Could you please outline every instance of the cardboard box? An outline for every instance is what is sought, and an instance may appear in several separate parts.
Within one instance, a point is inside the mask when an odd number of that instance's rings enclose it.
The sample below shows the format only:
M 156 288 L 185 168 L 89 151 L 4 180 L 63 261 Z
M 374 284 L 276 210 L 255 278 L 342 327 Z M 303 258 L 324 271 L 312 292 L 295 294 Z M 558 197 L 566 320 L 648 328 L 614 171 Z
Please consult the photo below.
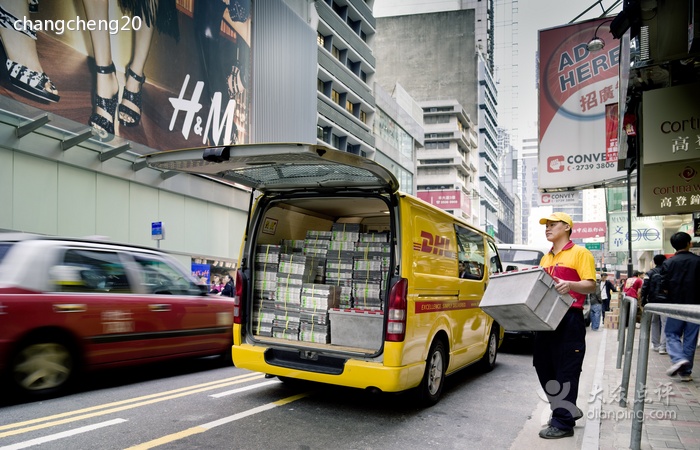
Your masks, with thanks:
M 335 308 L 329 310 L 331 338 L 331 344 L 375 350 L 379 349 L 382 343 L 383 337 L 383 321 L 384 316 L 382 311 L 370 311 L 355 309 L 347 309 L 343 310 Z
M 481 309 L 491 316 L 508 331 L 548 331 L 556 328 L 574 300 L 572 296 L 568 295 L 560 296 L 554 288 L 554 279 L 542 268 L 531 268 L 517 271 L 492 275 L 480 305 Z

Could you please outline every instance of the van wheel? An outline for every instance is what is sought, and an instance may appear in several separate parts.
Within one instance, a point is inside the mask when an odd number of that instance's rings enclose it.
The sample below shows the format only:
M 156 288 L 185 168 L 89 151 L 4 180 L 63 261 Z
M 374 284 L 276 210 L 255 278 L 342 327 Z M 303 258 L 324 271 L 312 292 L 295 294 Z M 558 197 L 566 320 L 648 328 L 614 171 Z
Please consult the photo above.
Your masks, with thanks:
M 69 345 L 59 339 L 39 338 L 26 342 L 15 354 L 9 371 L 13 382 L 20 390 L 24 396 L 33 397 L 44 397 L 61 393 L 66 390 L 71 381 L 75 378 L 76 366 L 76 358 Z
M 430 406 L 434 405 L 439 401 L 444 385 L 445 378 L 446 354 L 443 342 L 438 339 L 432 344 L 426 361 L 426 365 L 423 379 L 417 389 L 418 401 L 423 406 Z
M 485 353 L 479 362 L 479 366 L 484 372 L 488 372 L 492 371 L 495 366 L 497 356 L 498 346 L 498 327 L 494 327 L 491 328 L 488 341 L 487 348 Z

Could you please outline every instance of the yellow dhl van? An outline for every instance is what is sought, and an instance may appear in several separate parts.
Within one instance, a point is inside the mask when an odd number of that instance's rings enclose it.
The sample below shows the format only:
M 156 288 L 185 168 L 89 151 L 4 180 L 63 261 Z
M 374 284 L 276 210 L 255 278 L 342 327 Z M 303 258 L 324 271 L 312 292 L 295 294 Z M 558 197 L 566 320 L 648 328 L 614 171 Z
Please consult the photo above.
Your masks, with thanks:
M 235 366 L 261 372 L 288 382 L 297 379 L 389 392 L 414 389 L 422 405 L 436 404 L 441 394 L 445 376 L 478 362 L 487 372 L 493 368 L 504 330 L 478 307 L 491 273 L 503 270 L 493 238 L 461 220 L 417 198 L 399 192 L 397 179 L 384 167 L 362 157 L 319 146 L 303 144 L 258 144 L 163 152 L 148 156 L 149 166 L 216 176 L 251 187 L 257 198 L 249 214 L 248 228 L 244 237 L 237 271 L 232 354 Z

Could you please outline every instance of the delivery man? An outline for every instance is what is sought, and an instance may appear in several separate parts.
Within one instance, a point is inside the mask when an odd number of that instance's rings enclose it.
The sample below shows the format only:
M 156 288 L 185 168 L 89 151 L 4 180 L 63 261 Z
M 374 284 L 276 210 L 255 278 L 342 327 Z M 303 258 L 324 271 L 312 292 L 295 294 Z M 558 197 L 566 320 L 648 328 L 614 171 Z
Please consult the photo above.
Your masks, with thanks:
M 570 241 L 573 225 L 572 219 L 567 213 L 556 212 L 539 220 L 544 225 L 547 240 L 553 244 L 551 250 L 542 257 L 540 264 L 555 279 L 555 289 L 561 295 L 571 295 L 575 300 L 555 330 L 536 332 L 533 353 L 533 362 L 539 381 L 549 400 L 552 416 L 548 427 L 540 431 L 539 436 L 545 439 L 556 439 L 573 436 L 575 421 L 583 417 L 583 413 L 576 405 L 580 377 L 585 351 L 585 328 L 583 309 L 586 294 L 595 292 L 596 284 L 595 261 L 591 251 Z

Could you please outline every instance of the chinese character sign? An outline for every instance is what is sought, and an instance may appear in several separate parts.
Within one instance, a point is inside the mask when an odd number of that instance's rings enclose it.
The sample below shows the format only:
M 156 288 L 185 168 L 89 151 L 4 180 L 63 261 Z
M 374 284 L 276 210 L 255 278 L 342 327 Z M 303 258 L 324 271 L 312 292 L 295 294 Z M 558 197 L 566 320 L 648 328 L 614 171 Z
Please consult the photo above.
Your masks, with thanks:
M 608 220 L 608 250 L 612 252 L 624 252 L 628 250 L 628 236 L 631 236 L 632 246 L 632 250 L 662 250 L 663 244 L 663 218 L 658 216 L 652 217 L 632 217 L 632 226 L 631 233 L 628 233 L 628 225 L 627 214 L 624 212 L 610 212 Z
M 700 84 L 687 84 L 668 88 L 651 90 L 643 93 L 643 101 L 642 128 L 643 138 L 642 159 L 644 164 L 652 164 L 668 162 L 676 162 L 700 159 Z

